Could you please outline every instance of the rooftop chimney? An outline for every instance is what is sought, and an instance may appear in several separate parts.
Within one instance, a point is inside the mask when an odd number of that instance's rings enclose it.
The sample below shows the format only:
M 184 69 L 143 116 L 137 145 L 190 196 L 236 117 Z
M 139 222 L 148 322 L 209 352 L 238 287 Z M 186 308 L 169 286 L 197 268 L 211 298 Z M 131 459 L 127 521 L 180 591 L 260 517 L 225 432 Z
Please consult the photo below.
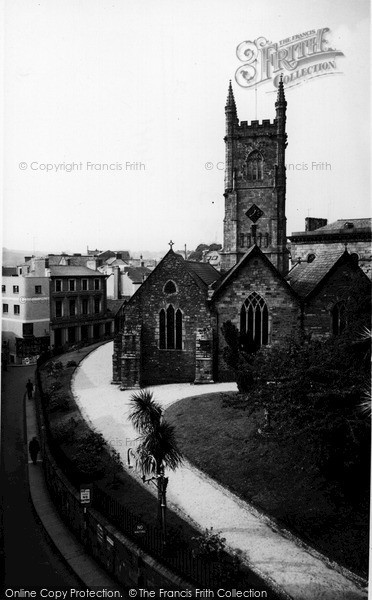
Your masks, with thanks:
M 316 230 L 322 227 L 327 225 L 328 222 L 327 219 L 321 218 L 310 217 L 306 217 L 305 220 L 305 231 L 311 232 Z

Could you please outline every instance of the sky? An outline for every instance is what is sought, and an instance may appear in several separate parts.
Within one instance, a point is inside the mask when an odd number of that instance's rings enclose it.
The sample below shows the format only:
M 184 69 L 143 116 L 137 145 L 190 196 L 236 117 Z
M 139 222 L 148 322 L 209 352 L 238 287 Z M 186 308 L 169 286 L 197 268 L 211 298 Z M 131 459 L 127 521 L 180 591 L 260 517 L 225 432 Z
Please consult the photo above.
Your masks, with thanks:
M 305 216 L 323 217 L 332 222 L 339 218 L 362 218 L 370 215 L 369 100 L 369 2 L 365 0 L 222 0 L 78 0 L 7 0 L 4 4 L 4 109 L 3 246 L 14 249 L 83 252 L 88 248 L 162 251 L 172 238 L 176 248 L 194 248 L 200 243 L 222 242 L 224 207 L 224 162 L 225 106 L 229 79 L 233 84 L 239 120 L 274 119 L 276 94 L 272 81 L 248 89 L 235 82 L 235 71 L 243 64 L 236 55 L 237 45 L 263 37 L 274 43 L 309 30 L 328 27 L 328 44 L 345 55 L 336 57 L 337 74 L 306 80 L 286 90 L 288 143 L 286 165 L 301 165 L 287 169 L 287 232 L 304 230 Z M 331 165 L 323 169 L 311 168 L 314 162 Z

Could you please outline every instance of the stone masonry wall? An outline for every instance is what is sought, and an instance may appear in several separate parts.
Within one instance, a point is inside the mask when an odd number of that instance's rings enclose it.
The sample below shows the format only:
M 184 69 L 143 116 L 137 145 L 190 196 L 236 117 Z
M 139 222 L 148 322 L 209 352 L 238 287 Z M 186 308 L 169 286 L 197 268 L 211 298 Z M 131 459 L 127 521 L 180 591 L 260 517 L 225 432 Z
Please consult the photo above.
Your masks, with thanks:
M 269 314 L 269 344 L 278 344 L 287 337 L 300 334 L 301 314 L 299 302 L 292 294 L 284 282 L 272 272 L 262 257 L 254 257 L 238 270 L 235 279 L 228 284 L 225 290 L 221 292 L 213 303 L 216 315 L 215 327 L 218 344 L 217 354 L 218 366 L 218 380 L 223 381 L 231 380 L 233 376 L 223 359 L 223 349 L 226 345 L 221 330 L 222 324 L 229 320 L 240 330 L 240 309 L 248 295 L 254 291 L 262 296 L 266 302 Z
M 359 268 L 355 267 L 350 261 L 340 267 L 327 279 L 314 297 L 304 305 L 304 332 L 311 335 L 313 339 L 324 339 L 328 337 L 332 334 L 332 327 L 331 310 L 336 303 L 342 300 L 348 302 L 350 297 L 355 290 L 358 295 L 363 293 L 370 295 L 370 284 Z M 368 321 L 365 326 L 369 326 Z
M 206 302 L 206 294 L 196 283 L 186 268 L 184 260 L 173 252 L 169 252 L 131 300 L 125 310 L 126 325 L 129 327 L 132 320 L 134 324 L 139 318 L 142 323 L 141 352 L 141 367 L 140 386 L 144 386 L 180 382 L 193 382 L 195 378 L 196 362 L 196 332 L 198 328 L 210 325 L 209 311 Z M 169 303 L 173 305 L 175 310 L 180 309 L 183 315 L 183 349 L 159 349 L 159 313 L 161 309 L 167 309 Z M 165 283 L 170 279 L 176 284 L 177 292 L 172 294 L 166 294 L 163 290 Z

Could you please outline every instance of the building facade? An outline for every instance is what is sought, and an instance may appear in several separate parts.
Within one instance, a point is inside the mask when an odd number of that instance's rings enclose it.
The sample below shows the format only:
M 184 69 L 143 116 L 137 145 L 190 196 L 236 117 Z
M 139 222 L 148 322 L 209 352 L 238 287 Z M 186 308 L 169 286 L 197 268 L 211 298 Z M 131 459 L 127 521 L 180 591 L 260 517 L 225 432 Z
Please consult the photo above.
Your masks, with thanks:
M 285 192 L 286 103 L 283 86 L 280 81 L 274 121 L 239 123 L 232 89 L 230 83 L 226 108 L 226 152 L 224 242 L 221 254 L 221 273 L 207 263 L 198 263 L 186 260 L 171 249 L 124 306 L 124 327 L 115 339 L 113 361 L 113 382 L 119 384 L 122 389 L 176 382 L 204 383 L 231 379 L 233 375 L 224 360 L 225 340 L 221 331 L 223 324 L 230 321 L 237 329 L 241 349 L 252 353 L 262 347 L 283 344 L 290 336 L 305 336 L 320 339 L 343 333 L 352 310 L 358 314 L 356 297 L 370 298 L 370 282 L 353 255 L 343 248 L 318 248 L 315 254 L 297 262 L 288 272 L 288 253 L 286 241 Z
M 108 337 L 114 332 L 113 318 L 107 314 L 106 275 L 85 267 L 57 266 L 50 268 L 50 309 L 51 345 L 56 348 L 62 348 L 66 345 L 96 340 Z
M 27 364 L 34 363 L 39 355 L 50 348 L 62 352 L 72 345 L 79 343 L 91 342 L 112 337 L 122 322 L 122 306 L 124 301 L 107 305 L 106 276 L 95 269 L 94 259 L 90 256 L 74 255 L 50 255 L 46 258 L 25 257 L 25 262 L 15 268 L 3 268 L 2 287 L 2 351 L 6 356 L 6 362 L 18 364 Z M 86 267 L 87 259 L 91 268 Z
M 249 125 L 246 120 L 239 123 L 232 88 L 230 83 L 227 101 L 225 108 L 226 121 L 225 194 L 224 245 L 221 254 L 221 269 L 226 271 L 235 265 L 252 245 L 258 245 L 280 272 L 285 273 L 288 269 L 288 252 L 287 248 L 285 207 L 286 189 L 285 150 L 287 142 L 286 125 L 286 112 L 287 104 L 282 83 L 280 83 L 277 100 L 275 104 L 276 116 L 275 120 L 252 121 Z
M 14 275 L 3 275 L 2 280 L 2 341 L 6 343 L 9 355 L 9 362 L 16 364 L 29 364 L 35 361 L 35 357 L 48 349 L 50 343 L 49 324 L 50 320 L 49 309 L 49 280 L 45 270 L 45 262 L 35 260 L 32 270 L 22 267 L 14 268 Z
M 315 256 L 320 252 L 326 252 L 334 250 L 341 251 L 347 248 L 348 252 L 356 255 L 360 266 L 370 279 L 372 276 L 372 231 L 370 218 L 360 219 L 340 219 L 335 222 L 328 224 L 326 219 L 322 219 L 307 217 L 305 220 L 305 231 L 301 232 L 294 232 L 289 238 L 291 245 L 291 257 L 292 265 L 299 261 L 307 261 L 309 256 Z

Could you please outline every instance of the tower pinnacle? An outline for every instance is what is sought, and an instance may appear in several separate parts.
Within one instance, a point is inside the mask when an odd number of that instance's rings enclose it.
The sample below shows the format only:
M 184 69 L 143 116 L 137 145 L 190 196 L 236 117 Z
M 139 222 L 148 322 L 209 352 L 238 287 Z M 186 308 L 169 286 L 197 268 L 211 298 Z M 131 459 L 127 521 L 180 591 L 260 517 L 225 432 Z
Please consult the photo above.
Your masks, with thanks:
M 276 100 L 275 106 L 277 107 L 281 106 L 286 107 L 287 103 L 285 97 L 283 81 L 283 75 L 281 74 L 278 87 L 277 102 Z
M 232 87 L 231 80 L 229 82 L 228 95 L 225 108 L 227 111 L 228 109 L 236 114 L 236 105 L 235 101 Z

